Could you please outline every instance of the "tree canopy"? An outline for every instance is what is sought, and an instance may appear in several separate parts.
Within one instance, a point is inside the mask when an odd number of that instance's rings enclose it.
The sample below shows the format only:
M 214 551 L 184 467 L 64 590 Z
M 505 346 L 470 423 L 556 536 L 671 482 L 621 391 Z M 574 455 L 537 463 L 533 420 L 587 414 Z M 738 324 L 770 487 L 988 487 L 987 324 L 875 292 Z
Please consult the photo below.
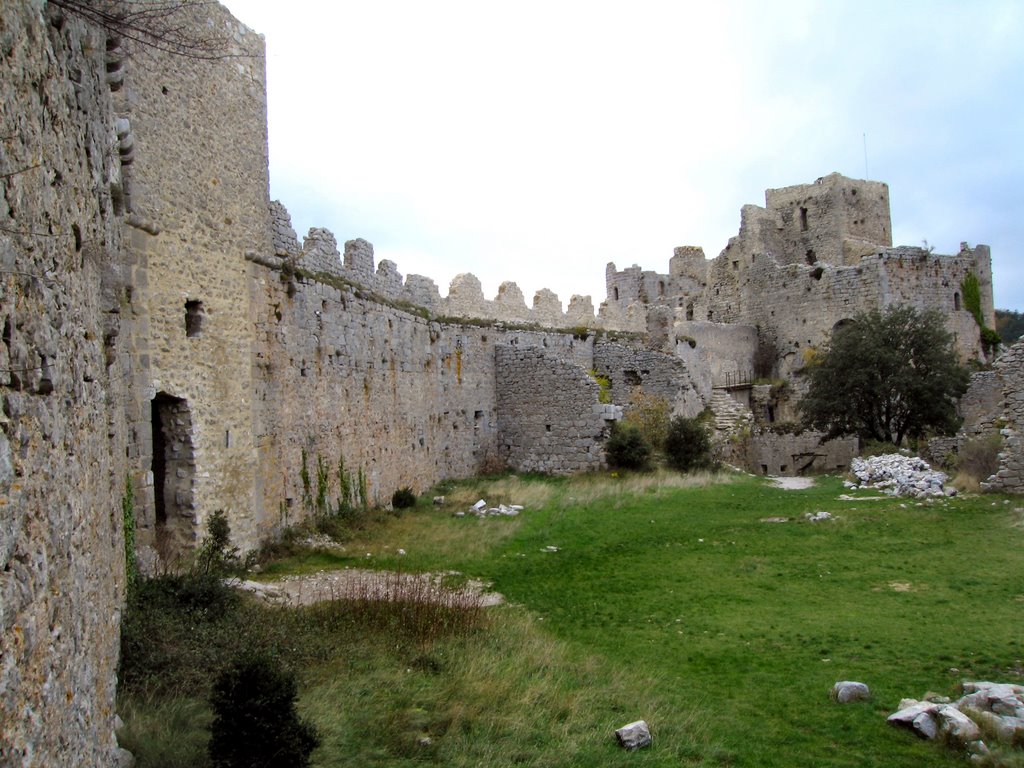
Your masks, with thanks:
M 942 316 L 937 310 L 920 311 L 906 305 L 862 313 L 835 330 L 829 346 L 804 370 L 809 379 L 809 390 L 799 404 L 803 419 L 808 426 L 826 432 L 828 437 L 850 434 L 900 445 L 905 437 L 918 438 L 929 432 L 952 433 L 958 428 L 957 401 L 967 389 L 969 375 L 958 362 L 951 334 L 945 329 Z

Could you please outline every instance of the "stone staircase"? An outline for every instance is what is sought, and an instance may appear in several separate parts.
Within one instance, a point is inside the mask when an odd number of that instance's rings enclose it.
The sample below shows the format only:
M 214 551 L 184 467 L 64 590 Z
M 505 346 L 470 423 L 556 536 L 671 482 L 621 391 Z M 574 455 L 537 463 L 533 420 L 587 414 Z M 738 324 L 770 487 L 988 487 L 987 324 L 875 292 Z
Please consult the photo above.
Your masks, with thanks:
M 734 400 L 725 389 L 713 389 L 710 404 L 714 417 L 715 430 L 719 435 L 726 436 L 741 430 L 753 424 L 753 415 L 750 409 Z

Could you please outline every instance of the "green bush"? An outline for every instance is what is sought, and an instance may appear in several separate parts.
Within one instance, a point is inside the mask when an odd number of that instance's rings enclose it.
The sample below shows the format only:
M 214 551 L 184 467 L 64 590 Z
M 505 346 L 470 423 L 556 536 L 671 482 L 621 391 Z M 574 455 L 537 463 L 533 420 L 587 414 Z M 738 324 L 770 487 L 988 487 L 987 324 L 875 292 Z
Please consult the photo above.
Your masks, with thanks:
M 640 429 L 633 425 L 624 423 L 615 423 L 612 428 L 611 434 L 606 444 L 606 452 L 609 465 L 614 468 L 641 470 L 647 467 L 651 454 L 652 448 L 643 435 Z
M 240 657 L 217 677 L 211 695 L 211 704 L 214 714 L 209 745 L 209 755 L 214 768 L 304 768 L 309 765 L 309 755 L 320 743 L 315 727 L 299 718 L 295 708 L 297 689 L 294 675 L 286 671 L 274 660 L 266 656 L 247 655 Z
M 677 416 L 672 419 L 669 425 L 664 446 L 664 450 L 667 464 L 676 471 L 685 472 L 713 467 L 710 438 L 707 430 L 699 419 Z
M 416 504 L 416 496 L 410 487 L 404 487 L 396 490 L 392 496 L 392 507 L 395 509 L 413 508 Z

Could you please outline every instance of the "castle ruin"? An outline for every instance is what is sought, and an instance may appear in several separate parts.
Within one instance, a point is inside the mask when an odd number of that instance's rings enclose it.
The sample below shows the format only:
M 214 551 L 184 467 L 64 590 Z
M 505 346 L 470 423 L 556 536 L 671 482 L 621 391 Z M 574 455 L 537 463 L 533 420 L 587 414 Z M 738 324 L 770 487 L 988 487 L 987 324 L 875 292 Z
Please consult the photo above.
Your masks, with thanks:
M 994 326 L 990 253 L 982 244 L 948 257 L 892 244 L 887 185 L 830 174 L 813 183 L 767 191 L 765 207 L 744 206 L 739 233 L 714 260 L 693 246 L 676 248 L 665 273 L 606 265 L 607 298 L 595 309 L 591 297 L 537 292 L 530 305 L 511 281 L 487 300 L 473 274 L 455 277 L 444 298 L 433 280 L 375 260 L 371 244 L 313 228 L 300 244 L 284 205 L 269 200 L 264 41 L 215 3 L 185 6 L 191 25 L 224 35 L 226 58 L 207 60 L 138 47 L 40 0 L 11 0 L 0 23 L 0 138 L 4 203 L 0 208 L 0 481 L 1 765 L 106 765 L 113 745 L 115 674 L 125 576 L 125 525 L 144 569 L 172 566 L 195 547 L 213 510 L 226 511 L 236 544 L 247 550 L 326 503 L 384 503 L 398 487 L 424 490 L 444 478 L 470 476 L 486 465 L 561 474 L 602 468 L 607 432 L 637 390 L 667 399 L 675 413 L 692 416 L 711 406 L 722 419 L 791 420 L 792 400 L 777 400 L 758 378 L 786 380 L 799 392 L 798 371 L 838 326 L 863 310 L 903 303 L 942 309 L 963 360 L 986 360 L 977 322 L 961 296 L 964 278 L 978 278 L 984 322 Z M 820 446 L 816 437 L 769 434 L 738 458 L 756 471 L 783 473 L 844 467 L 856 446 L 848 441 Z

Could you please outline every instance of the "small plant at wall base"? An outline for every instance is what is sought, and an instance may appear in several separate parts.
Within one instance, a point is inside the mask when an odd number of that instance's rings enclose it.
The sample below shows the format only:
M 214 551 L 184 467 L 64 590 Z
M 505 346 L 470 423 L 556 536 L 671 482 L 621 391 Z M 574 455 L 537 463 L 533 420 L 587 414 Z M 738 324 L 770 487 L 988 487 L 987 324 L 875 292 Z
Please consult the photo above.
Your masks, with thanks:
M 405 509 L 415 507 L 416 503 L 416 496 L 410 487 L 403 487 L 395 491 L 392 496 L 392 507 L 395 509 Z
M 230 525 L 224 510 L 215 510 L 207 521 L 207 528 L 208 534 L 197 551 L 196 566 L 199 574 L 217 576 L 226 575 L 238 569 L 240 565 L 239 549 L 231 543 Z
M 669 401 L 663 397 L 645 393 L 641 388 L 636 388 L 631 395 L 629 403 L 625 410 L 623 423 L 636 427 L 649 445 L 656 448 L 663 446 L 670 420 L 671 408 Z

